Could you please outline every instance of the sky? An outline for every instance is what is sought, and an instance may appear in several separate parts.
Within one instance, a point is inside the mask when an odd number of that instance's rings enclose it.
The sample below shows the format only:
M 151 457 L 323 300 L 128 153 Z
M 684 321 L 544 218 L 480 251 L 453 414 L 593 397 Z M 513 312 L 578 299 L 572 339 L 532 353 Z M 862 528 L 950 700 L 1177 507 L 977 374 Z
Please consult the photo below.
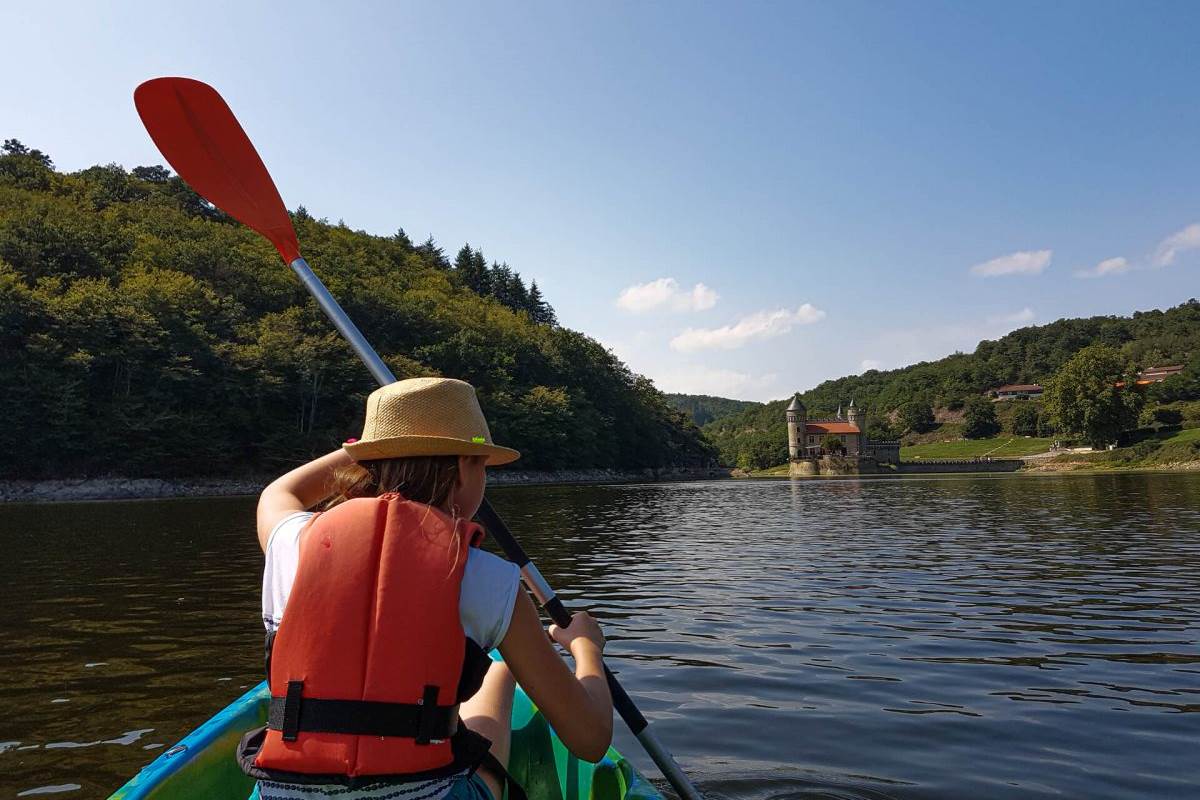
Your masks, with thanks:
M 591 334 L 664 390 L 766 401 L 810 388 L 823 380 L 973 350 L 979 340 L 1054 319 L 1170 307 L 1200 294 L 1200 46 L 1200 3 L 679 2 L 531 3 L 15 3 L 4 0 L 0 75 L 0 135 L 46 151 L 60 169 L 163 163 L 133 110 L 132 89 L 151 76 L 184 75 L 209 82 L 223 94 L 264 157 L 288 206 L 384 236 L 402 227 L 416 241 L 432 235 L 451 257 L 465 241 L 537 281 L 564 325 Z

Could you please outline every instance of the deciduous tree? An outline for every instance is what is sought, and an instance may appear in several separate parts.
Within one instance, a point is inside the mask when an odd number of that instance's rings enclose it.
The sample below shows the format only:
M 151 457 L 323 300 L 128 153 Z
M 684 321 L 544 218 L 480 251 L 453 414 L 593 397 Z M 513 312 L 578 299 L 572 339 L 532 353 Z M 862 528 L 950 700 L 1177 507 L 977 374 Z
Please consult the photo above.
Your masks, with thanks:
M 1094 344 L 1084 348 L 1070 358 L 1052 379 L 1046 383 L 1044 405 L 1054 424 L 1059 430 L 1079 434 L 1092 446 L 1099 447 L 1116 442 L 1122 431 L 1135 427 L 1143 398 L 1136 389 L 1119 350 L 1109 345 Z

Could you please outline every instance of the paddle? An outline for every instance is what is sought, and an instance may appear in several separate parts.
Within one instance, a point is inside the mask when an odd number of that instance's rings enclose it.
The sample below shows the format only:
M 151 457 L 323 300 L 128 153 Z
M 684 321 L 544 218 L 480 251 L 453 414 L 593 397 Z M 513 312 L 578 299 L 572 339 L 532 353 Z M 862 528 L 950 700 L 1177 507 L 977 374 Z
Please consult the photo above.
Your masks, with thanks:
M 205 199 L 271 241 L 340 333 L 344 336 L 380 386 L 395 382 L 396 378 L 301 256 L 297 237 L 276 186 L 247 135 L 221 96 L 209 85 L 188 78 L 166 77 L 144 82 L 134 92 L 136 108 L 153 141 L 176 172 Z M 678 794 L 686 800 L 700 800 L 700 795 L 607 666 L 604 670 L 617 711 Z M 570 624 L 571 615 L 485 497 L 477 515 L 510 559 L 520 568 L 524 582 L 556 624 L 563 628 Z

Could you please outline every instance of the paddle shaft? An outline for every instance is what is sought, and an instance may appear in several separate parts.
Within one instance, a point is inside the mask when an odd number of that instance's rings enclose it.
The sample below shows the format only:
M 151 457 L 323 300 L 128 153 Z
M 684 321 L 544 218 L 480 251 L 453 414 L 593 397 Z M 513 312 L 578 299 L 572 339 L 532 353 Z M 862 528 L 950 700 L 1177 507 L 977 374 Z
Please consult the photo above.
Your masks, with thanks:
M 657 737 L 644 716 L 606 664 L 604 670 L 614 707 L 676 792 L 685 800 L 701 800 L 700 795 L 669 752 Z M 565 628 L 571 624 L 571 615 L 507 526 L 485 497 L 476 515 L 507 556 L 520 570 L 524 583 L 556 624 Z M 303 258 L 295 258 L 289 265 L 335 327 L 343 336 L 381 387 L 395 382 L 396 378 Z

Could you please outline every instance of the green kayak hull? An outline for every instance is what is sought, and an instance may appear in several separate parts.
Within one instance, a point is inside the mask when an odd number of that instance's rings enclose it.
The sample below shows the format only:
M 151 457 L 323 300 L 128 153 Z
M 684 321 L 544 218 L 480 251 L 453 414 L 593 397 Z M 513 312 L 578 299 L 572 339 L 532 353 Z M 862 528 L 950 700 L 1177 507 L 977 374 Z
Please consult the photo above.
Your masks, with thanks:
M 251 797 L 254 782 L 240 771 L 235 759 L 236 749 L 243 732 L 265 724 L 269 692 L 265 682 L 251 689 L 157 758 L 111 796 L 109 800 L 207 800 Z M 664 800 L 664 796 L 613 747 L 597 765 L 572 756 L 525 693 L 518 687 L 514 699 L 512 718 L 512 741 L 509 770 L 525 789 L 531 800 Z

